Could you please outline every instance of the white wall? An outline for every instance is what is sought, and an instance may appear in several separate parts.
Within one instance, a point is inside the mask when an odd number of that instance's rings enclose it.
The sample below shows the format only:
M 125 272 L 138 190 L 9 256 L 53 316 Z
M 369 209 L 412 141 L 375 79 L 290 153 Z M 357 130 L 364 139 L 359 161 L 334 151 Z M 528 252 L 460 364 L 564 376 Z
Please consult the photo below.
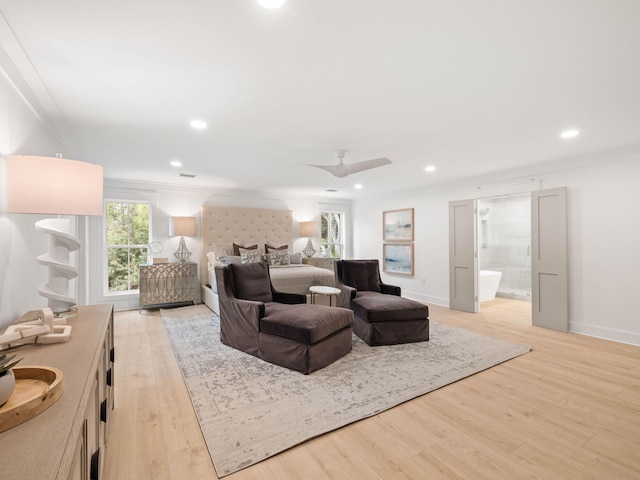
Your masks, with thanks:
M 500 176 L 495 176 L 481 188 L 478 184 L 435 191 L 416 191 L 391 195 L 386 198 L 367 198 L 353 202 L 355 258 L 378 258 L 382 262 L 382 211 L 413 207 L 415 211 L 415 275 L 411 277 L 383 274 L 383 281 L 401 286 L 406 296 L 429 303 L 448 305 L 448 202 L 455 200 L 487 197 L 509 193 L 521 193 L 543 188 L 568 187 L 569 307 L 570 331 L 640 345 L 640 323 L 637 319 L 637 313 L 640 309 L 640 296 L 637 292 L 638 274 L 640 267 L 640 224 L 638 213 L 640 202 L 640 158 L 597 163 L 582 167 L 558 168 L 536 176 L 533 182 L 528 176 L 517 179 L 505 175 L 500 186 Z

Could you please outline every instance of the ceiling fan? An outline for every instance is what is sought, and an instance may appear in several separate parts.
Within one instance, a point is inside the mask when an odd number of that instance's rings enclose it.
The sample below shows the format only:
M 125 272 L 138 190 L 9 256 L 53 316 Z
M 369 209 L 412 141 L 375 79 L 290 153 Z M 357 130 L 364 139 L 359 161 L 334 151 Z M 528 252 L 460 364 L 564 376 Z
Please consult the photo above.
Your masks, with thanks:
M 326 170 L 338 178 L 342 178 L 352 174 L 386 165 L 392 164 L 392 161 L 384 157 L 347 164 L 343 164 L 343 159 L 347 151 L 345 150 L 337 150 L 336 154 L 339 160 L 339 164 L 327 166 L 323 165 L 306 164 L 306 165 Z

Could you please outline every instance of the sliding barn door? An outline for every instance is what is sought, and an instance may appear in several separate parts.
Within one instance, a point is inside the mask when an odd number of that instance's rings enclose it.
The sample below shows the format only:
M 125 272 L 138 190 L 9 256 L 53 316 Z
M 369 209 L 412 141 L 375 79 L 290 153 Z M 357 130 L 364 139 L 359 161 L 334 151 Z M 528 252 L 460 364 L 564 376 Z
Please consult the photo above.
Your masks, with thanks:
M 568 283 L 567 260 L 566 205 L 566 188 L 556 188 L 531 193 L 532 236 L 532 324 L 538 326 L 564 332 L 568 332 Z
M 449 202 L 449 262 L 450 266 L 449 279 L 449 305 L 451 309 L 475 313 L 478 309 L 477 282 L 476 227 L 476 200 L 471 200 Z

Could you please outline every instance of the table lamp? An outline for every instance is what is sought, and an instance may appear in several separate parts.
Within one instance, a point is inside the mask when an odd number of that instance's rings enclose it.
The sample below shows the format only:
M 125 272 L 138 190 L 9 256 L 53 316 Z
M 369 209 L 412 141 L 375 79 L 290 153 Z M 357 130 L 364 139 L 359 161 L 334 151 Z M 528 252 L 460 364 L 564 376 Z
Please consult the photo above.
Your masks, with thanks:
M 188 236 L 192 237 L 196 235 L 196 221 L 195 217 L 171 217 L 169 233 L 170 236 L 181 236 L 178 248 L 174 255 L 180 262 L 184 262 L 191 256 L 191 252 L 187 249 L 184 237 Z
M 68 159 L 38 156 L 20 155 L 8 155 L 7 160 L 7 191 L 8 213 L 68 215 L 103 215 L 103 170 L 101 166 Z M 39 287 L 39 294 L 48 299 L 48 307 L 57 314 L 67 311 L 77 303 L 69 295 L 68 290 L 69 280 L 78 276 L 78 269 L 69 264 L 69 252 L 78 250 L 81 245 L 78 238 L 71 231 L 71 220 L 67 218 L 51 218 L 35 222 L 35 229 L 50 234 L 49 252 L 37 257 L 38 262 L 48 268 L 48 282 Z
M 313 256 L 316 252 L 313 246 L 312 242 L 311 237 L 317 236 L 318 233 L 317 222 L 311 221 L 307 221 L 305 222 L 300 222 L 299 227 L 299 233 L 300 237 L 308 237 L 308 241 L 306 246 L 303 252 L 307 257 Z

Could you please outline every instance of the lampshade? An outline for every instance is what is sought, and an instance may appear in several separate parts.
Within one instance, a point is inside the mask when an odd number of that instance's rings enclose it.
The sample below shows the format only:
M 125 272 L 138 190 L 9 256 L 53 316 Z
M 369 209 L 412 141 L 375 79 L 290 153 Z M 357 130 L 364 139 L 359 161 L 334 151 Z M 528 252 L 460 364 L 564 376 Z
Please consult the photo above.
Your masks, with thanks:
M 169 236 L 185 236 L 192 237 L 196 235 L 196 221 L 195 217 L 171 217 L 169 232 Z
M 312 237 L 318 235 L 318 231 L 317 222 L 313 221 L 308 221 L 304 222 L 300 222 L 299 227 L 299 237 Z
M 83 162 L 61 158 L 23 155 L 8 155 L 6 164 L 8 213 L 19 213 L 73 215 L 103 215 L 103 170 L 101 166 Z

